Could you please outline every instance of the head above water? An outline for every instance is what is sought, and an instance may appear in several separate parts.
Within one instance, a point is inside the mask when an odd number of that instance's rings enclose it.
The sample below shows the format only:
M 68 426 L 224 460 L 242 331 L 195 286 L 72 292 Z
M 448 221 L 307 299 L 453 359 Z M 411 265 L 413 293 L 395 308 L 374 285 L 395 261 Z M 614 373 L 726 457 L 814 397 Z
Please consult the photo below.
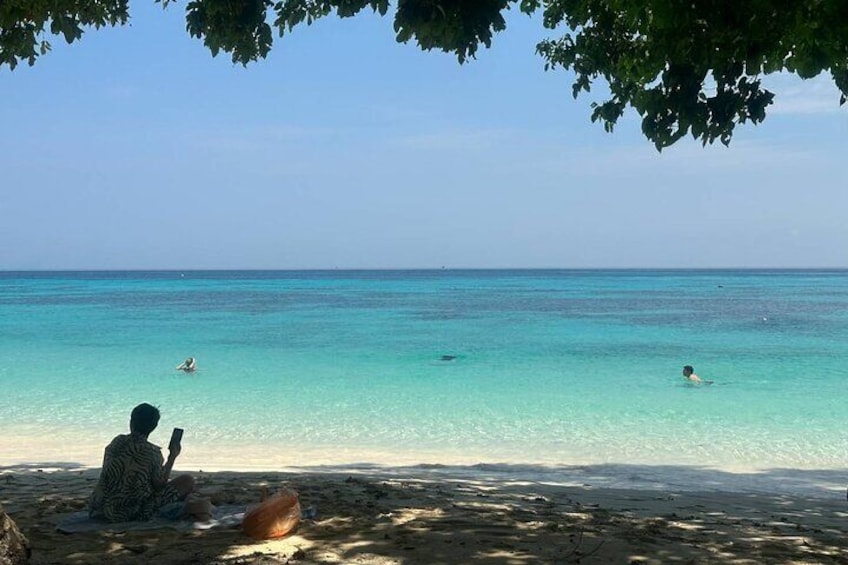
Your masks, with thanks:
M 683 368 L 683 375 L 688 376 L 694 373 L 694 370 L 693 366 L 689 365 L 685 365 Z
M 130 432 L 148 435 L 157 427 L 160 417 L 159 409 L 147 403 L 142 403 L 134 408 L 131 414 L 130 427 Z

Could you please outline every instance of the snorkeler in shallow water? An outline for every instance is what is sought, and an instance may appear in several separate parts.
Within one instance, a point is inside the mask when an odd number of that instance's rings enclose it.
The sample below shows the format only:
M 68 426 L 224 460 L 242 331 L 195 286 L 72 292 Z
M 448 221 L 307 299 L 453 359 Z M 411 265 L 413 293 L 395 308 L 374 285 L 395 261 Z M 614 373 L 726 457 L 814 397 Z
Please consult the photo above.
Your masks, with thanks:
M 189 357 L 182 363 L 176 367 L 176 370 L 180 370 L 186 372 L 194 372 L 196 369 L 196 361 L 194 357 Z

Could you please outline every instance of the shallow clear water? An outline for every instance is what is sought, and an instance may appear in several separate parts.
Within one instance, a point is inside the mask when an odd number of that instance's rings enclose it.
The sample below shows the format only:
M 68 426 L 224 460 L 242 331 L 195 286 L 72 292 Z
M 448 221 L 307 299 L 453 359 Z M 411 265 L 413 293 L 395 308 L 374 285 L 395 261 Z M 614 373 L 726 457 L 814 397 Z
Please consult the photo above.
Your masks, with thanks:
M 144 400 L 160 406 L 164 418 L 151 440 L 165 445 L 172 425 L 186 428 L 182 463 L 190 467 L 286 466 L 325 463 L 514 463 L 565 464 L 620 463 L 692 465 L 732 469 L 783 467 L 824 469 L 843 468 L 848 447 L 845 410 L 848 345 L 848 271 L 331 271 L 323 272 L 222 272 L 0 273 L 0 431 L 5 439 L 0 461 L 69 461 L 97 464 L 104 444 L 126 428 L 130 408 Z M 714 385 L 689 387 L 679 373 L 686 363 Z M 198 358 L 198 372 L 189 376 L 173 369 L 188 355 Z

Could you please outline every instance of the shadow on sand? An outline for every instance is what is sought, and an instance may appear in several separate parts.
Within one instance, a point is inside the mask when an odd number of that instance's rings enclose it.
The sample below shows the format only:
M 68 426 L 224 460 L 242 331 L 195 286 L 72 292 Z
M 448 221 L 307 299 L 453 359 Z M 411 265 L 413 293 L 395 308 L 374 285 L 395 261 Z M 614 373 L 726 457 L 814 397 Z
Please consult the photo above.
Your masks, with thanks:
M 294 472 L 229 472 L 196 474 L 201 489 L 222 505 L 255 503 L 261 486 L 285 484 L 298 490 L 303 505 L 318 508 L 317 519 L 303 521 L 295 535 L 276 542 L 254 542 L 236 530 L 187 532 L 156 531 L 63 535 L 56 532 L 50 519 L 58 514 L 83 509 L 98 472 L 66 461 L 0 467 L 0 502 L 34 544 L 33 563 L 205 563 L 229 565 L 303 563 L 429 564 L 436 563 L 508 564 L 559 563 L 848 563 L 848 507 L 844 492 L 845 470 L 778 469 L 742 474 L 688 466 L 602 465 L 563 467 L 504 465 L 384 467 L 366 464 L 337 467 L 307 467 Z

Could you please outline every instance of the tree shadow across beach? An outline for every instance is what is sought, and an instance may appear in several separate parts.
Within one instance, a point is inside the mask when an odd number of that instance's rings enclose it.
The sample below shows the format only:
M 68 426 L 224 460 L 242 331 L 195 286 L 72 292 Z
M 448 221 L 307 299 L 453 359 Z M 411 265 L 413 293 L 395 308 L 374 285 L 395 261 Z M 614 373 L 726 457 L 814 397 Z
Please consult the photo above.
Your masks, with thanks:
M 54 516 L 83 507 L 98 472 L 49 463 L 0 468 L 0 501 L 33 542 L 33 563 L 206 563 L 228 565 L 300 563 L 430 564 L 435 563 L 510 564 L 551 563 L 848 563 L 846 536 L 848 504 L 835 486 L 845 479 L 845 471 L 776 469 L 747 475 L 686 466 L 601 465 L 574 467 L 511 466 L 507 465 L 382 467 L 371 465 L 304 468 L 298 472 L 198 473 L 199 487 L 219 504 L 248 504 L 258 501 L 260 487 L 286 485 L 300 492 L 302 506 L 316 508 L 317 518 L 303 521 L 295 534 L 277 541 L 255 542 L 234 529 L 201 532 L 153 531 L 62 535 L 55 531 Z

